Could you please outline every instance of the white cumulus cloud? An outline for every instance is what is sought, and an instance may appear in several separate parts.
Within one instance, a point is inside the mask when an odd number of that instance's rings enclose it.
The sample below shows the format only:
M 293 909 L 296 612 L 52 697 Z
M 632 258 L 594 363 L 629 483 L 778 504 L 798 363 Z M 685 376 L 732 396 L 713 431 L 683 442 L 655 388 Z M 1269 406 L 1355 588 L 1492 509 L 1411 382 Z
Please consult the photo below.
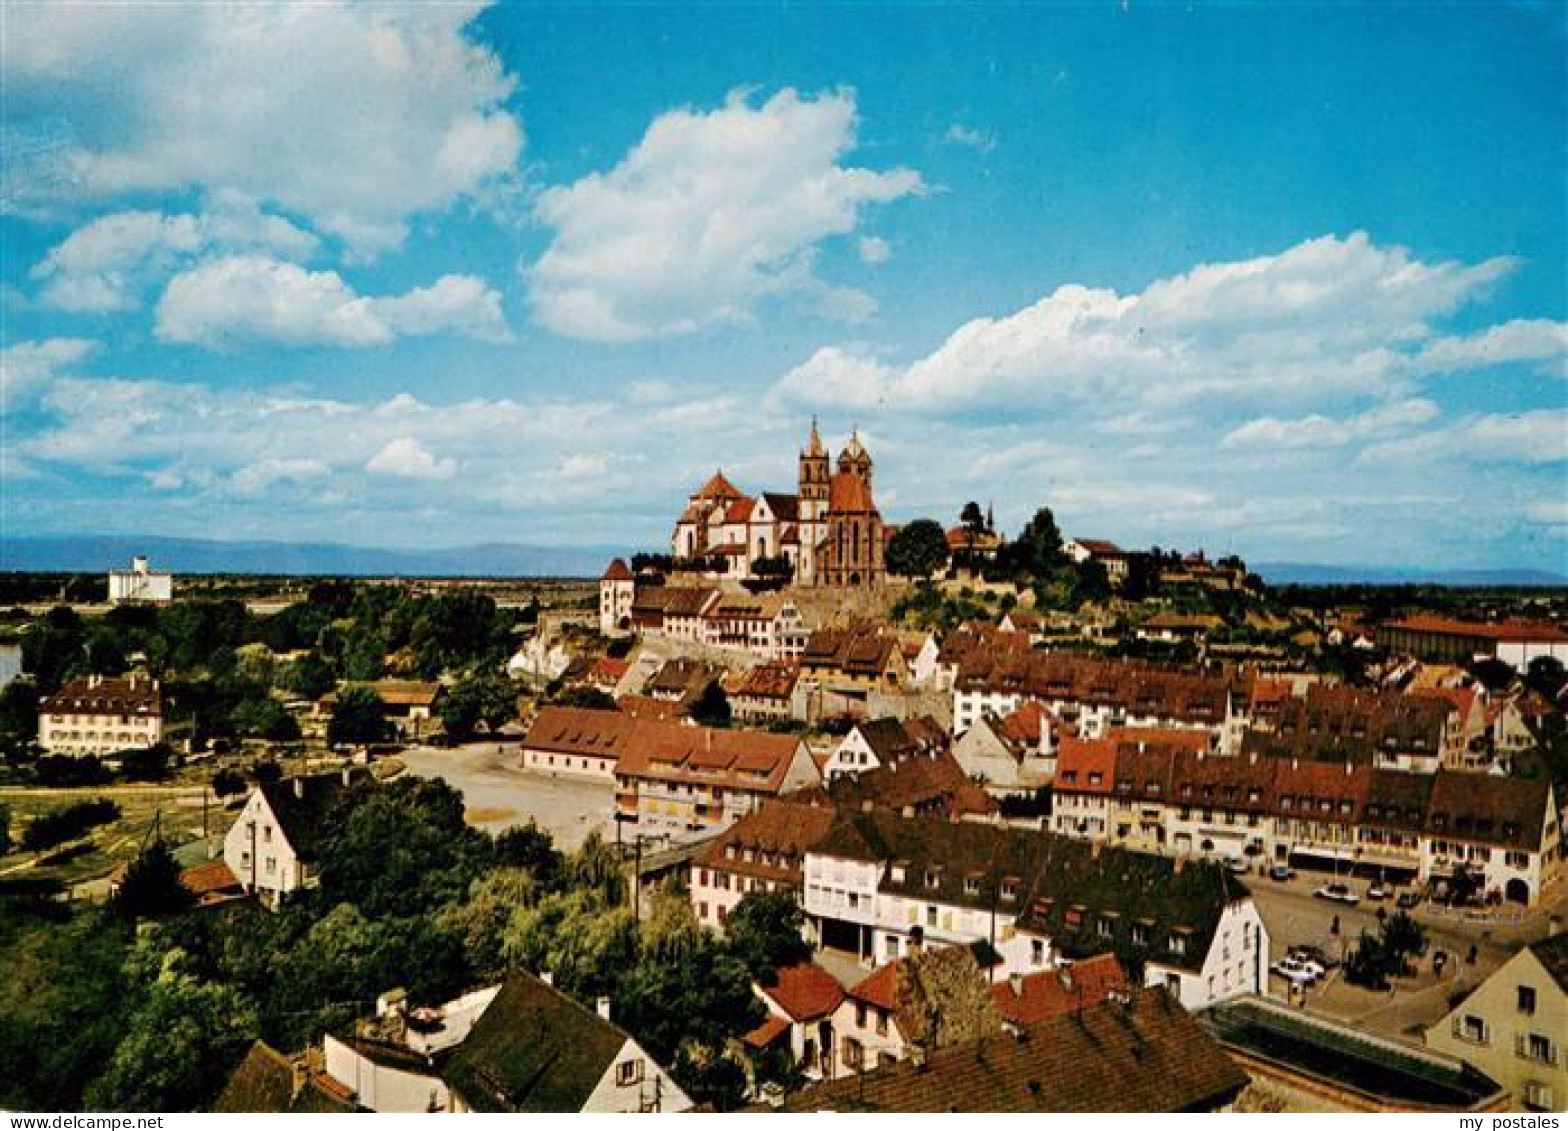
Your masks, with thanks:
M 1437 338 L 1433 323 L 1485 294 L 1515 263 L 1503 256 L 1475 264 L 1421 262 L 1403 248 L 1375 246 L 1364 233 L 1311 239 L 1276 255 L 1200 266 L 1131 294 L 1075 284 L 1063 285 L 1030 307 L 1000 318 L 981 317 L 957 328 L 933 353 L 901 366 L 851 346 L 826 346 L 782 378 L 775 393 L 795 404 L 827 404 L 847 394 L 855 404 L 882 403 L 912 411 L 1113 402 L 1164 411 L 1199 398 L 1314 400 L 1334 396 L 1390 394 L 1418 368 L 1412 352 Z
M 848 90 L 808 97 L 786 88 L 759 106 L 734 92 L 720 109 L 705 113 L 685 108 L 662 114 L 617 167 L 542 193 L 537 215 L 553 232 L 552 244 L 526 274 L 531 304 L 537 321 L 558 334 L 594 340 L 621 341 L 689 334 L 713 325 L 746 320 L 763 299 L 790 295 L 817 295 L 820 308 L 856 319 L 866 316 L 870 297 L 828 287 L 815 275 L 815 252 L 824 239 L 854 233 L 864 208 L 924 191 L 921 175 L 903 167 L 884 172 L 844 165 L 841 160 L 855 145 L 855 97 Z
M 0 57 L 12 106 L 47 106 L 49 120 L 69 123 L 65 144 L 34 147 L 9 177 L 9 206 L 46 211 L 63 201 L 97 201 L 146 192 L 229 189 L 310 217 L 313 225 L 368 253 L 400 244 L 410 215 L 443 210 L 513 174 L 524 141 L 520 124 L 505 105 L 516 84 L 493 51 L 473 40 L 471 25 L 484 3 L 355 4 L 334 0 L 306 3 L 271 0 L 258 3 L 174 5 L 18 4 L 8 7 Z M 48 127 L 22 117 L 14 124 L 23 134 Z
M 160 340 L 223 348 L 258 342 L 290 346 L 328 345 L 365 346 L 385 344 L 400 336 L 451 333 L 488 341 L 510 340 L 498 293 L 474 277 L 451 275 L 401 296 L 380 298 L 361 296 L 334 271 L 315 271 L 263 256 L 230 256 L 200 264 L 172 278 L 157 307 L 155 331 Z
M 97 341 L 79 338 L 52 338 L 40 341 L 25 341 L 0 349 L 0 413 L 15 411 L 40 393 L 61 371 L 82 360 L 97 348 Z
M 399 478 L 431 480 L 451 478 L 457 471 L 456 461 L 450 458 L 438 459 L 415 438 L 401 437 L 390 441 L 366 463 L 365 468 L 370 472 Z
M 262 213 L 253 203 L 225 194 L 216 210 L 195 214 L 166 214 L 154 211 L 125 211 L 102 216 L 81 227 L 49 251 L 30 274 L 43 284 L 40 298 L 49 305 L 75 312 L 109 312 L 138 306 L 142 289 L 199 253 L 217 246 L 229 250 L 262 250 L 290 258 L 308 257 L 320 242 L 284 218 Z
M 1334 418 L 1319 414 L 1288 420 L 1275 417 L 1263 417 L 1250 421 L 1228 432 L 1221 440 L 1221 448 L 1306 448 L 1342 446 L 1357 441 L 1366 441 L 1429 422 L 1440 414 L 1436 404 L 1422 397 L 1389 403 L 1352 417 Z

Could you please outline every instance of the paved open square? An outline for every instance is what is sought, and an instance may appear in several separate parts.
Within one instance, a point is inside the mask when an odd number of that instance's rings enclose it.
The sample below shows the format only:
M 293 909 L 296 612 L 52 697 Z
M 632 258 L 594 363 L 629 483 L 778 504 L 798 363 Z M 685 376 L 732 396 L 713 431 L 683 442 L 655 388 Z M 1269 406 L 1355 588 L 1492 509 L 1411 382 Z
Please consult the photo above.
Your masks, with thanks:
M 596 828 L 607 838 L 613 839 L 613 791 L 610 785 L 544 775 L 520 769 L 520 755 L 515 745 L 484 742 L 452 748 L 414 747 L 398 755 L 411 773 L 428 778 L 440 778 L 463 793 L 469 823 L 493 833 L 533 820 L 552 835 L 558 848 L 572 851 Z

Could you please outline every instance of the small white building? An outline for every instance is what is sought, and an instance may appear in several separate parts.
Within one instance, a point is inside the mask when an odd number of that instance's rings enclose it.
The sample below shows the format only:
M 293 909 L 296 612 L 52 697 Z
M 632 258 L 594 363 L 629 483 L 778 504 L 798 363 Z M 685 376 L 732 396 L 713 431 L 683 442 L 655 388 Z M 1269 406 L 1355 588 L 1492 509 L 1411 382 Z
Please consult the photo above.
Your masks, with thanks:
M 151 570 L 147 556 L 137 556 L 132 559 L 129 570 L 108 570 L 108 597 L 111 604 L 145 603 L 166 604 L 173 599 L 173 573 Z
M 283 897 L 316 881 L 316 840 L 325 814 L 341 792 L 353 782 L 349 770 L 338 774 L 294 777 L 256 786 L 224 839 L 223 859 L 246 892 L 257 894 L 265 904 L 276 907 Z

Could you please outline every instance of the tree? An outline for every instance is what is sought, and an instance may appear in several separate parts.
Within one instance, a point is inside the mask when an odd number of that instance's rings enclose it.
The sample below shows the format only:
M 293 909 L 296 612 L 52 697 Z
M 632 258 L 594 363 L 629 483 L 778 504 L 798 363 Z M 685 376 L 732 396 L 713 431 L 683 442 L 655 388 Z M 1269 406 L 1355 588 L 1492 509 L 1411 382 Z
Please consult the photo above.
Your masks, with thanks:
M 10 851 L 11 845 L 10 831 L 11 821 L 11 811 L 6 804 L 0 802 L 0 857 Z
M 472 737 L 481 723 L 492 734 L 517 715 L 517 692 L 510 679 L 498 673 L 481 672 L 464 677 L 442 698 L 437 711 L 448 737 L 460 742 Z
M 327 736 L 329 745 L 366 744 L 383 741 L 390 737 L 392 728 L 385 716 L 385 709 L 379 694 L 370 687 L 348 687 L 341 693 L 328 725 Z
M 593 890 L 581 889 L 549 895 L 534 906 L 520 908 L 512 915 L 501 942 L 501 954 L 510 963 L 541 973 L 550 971 L 557 986 L 573 996 L 590 999 L 611 992 L 636 959 L 636 922 L 630 907 L 606 905 Z
M 715 727 L 726 727 L 731 722 L 732 714 L 727 695 L 718 681 L 713 681 L 707 685 L 691 705 L 691 719 L 701 725 Z
M 566 689 L 553 696 L 552 702 L 558 705 L 585 709 L 612 710 L 618 709 L 614 697 L 597 688 L 584 686 Z
M 536 905 L 546 890 L 535 875 L 525 867 L 499 867 L 485 872 L 471 884 L 467 900 L 460 904 L 448 906 L 439 913 L 438 922 L 442 929 L 452 932 L 463 940 L 470 962 L 480 973 L 499 973 L 504 965 L 501 945 L 505 930 L 514 914 L 520 909 Z
M 962 509 L 960 516 L 960 522 L 971 534 L 978 534 L 986 530 L 986 519 L 983 511 L 977 501 L 968 501 Z
M 232 986 L 200 982 L 187 976 L 177 975 L 154 984 L 132 1016 L 101 1077 L 91 1082 L 85 1096 L 91 1110 L 122 1111 L 194 1111 L 210 1103 L 235 1062 L 260 1031 L 255 1004 Z
M 175 913 L 187 909 L 193 901 L 192 893 L 180 882 L 180 868 L 163 839 L 157 839 L 147 846 L 130 865 L 114 901 L 115 909 L 128 918 L 145 918 Z
M 223 768 L 215 772 L 212 779 L 212 788 L 215 795 L 219 797 L 231 796 L 245 792 L 245 781 L 242 775 L 232 768 Z
M 240 736 L 282 742 L 297 741 L 300 736 L 300 729 L 297 722 L 281 704 L 269 696 L 242 699 L 230 713 L 230 723 L 235 733 Z
M 284 672 L 282 682 L 286 689 L 303 698 L 317 700 L 335 687 L 335 679 L 331 668 L 318 654 L 310 653 L 290 663 Z
M 725 932 L 730 952 L 744 964 L 753 977 L 766 980 L 778 967 L 793 965 L 810 959 L 811 948 L 801 934 L 805 915 L 794 893 L 783 889 L 768 892 L 749 892 L 739 901 L 725 921 Z
M 1049 577 L 1054 574 L 1062 563 L 1062 537 L 1050 507 L 1041 507 L 1026 524 L 1012 548 L 1014 566 L 1023 575 L 1037 579 Z
M 383 785 L 361 782 L 341 796 L 324 818 L 318 842 L 321 892 L 330 901 L 351 902 L 373 917 L 420 915 L 463 898 L 490 856 L 489 838 L 465 823 L 463 796 L 443 781 L 405 777 Z
M 589 834 L 575 853 L 568 859 L 566 872 L 571 889 L 591 892 L 606 906 L 618 904 L 625 900 L 627 892 L 626 878 L 621 861 L 613 847 L 595 831 Z
M 145 747 L 128 749 L 116 755 L 122 776 L 131 781 L 163 781 L 170 776 L 174 752 L 167 744 L 161 742 Z
M 31 679 L 23 677 L 15 680 L 0 690 L 0 745 L 9 750 L 26 747 L 33 743 L 37 735 L 39 695 L 37 687 Z
M 1423 952 L 1426 946 L 1426 936 L 1423 928 L 1405 911 L 1401 909 L 1387 919 L 1381 927 L 1381 939 L 1383 948 L 1397 967 L 1396 973 L 1404 973 L 1408 964 L 1407 960 Z
M 885 557 L 887 570 L 901 576 L 925 579 L 939 571 L 948 563 L 949 551 L 945 533 L 935 521 L 928 519 L 917 519 L 901 527 L 889 541 Z
M 531 873 L 542 889 L 553 890 L 559 886 L 565 869 L 565 858 L 555 847 L 551 835 L 541 829 L 535 820 L 531 819 L 526 825 L 511 827 L 495 837 L 493 849 L 493 861 L 498 867 L 524 869 Z

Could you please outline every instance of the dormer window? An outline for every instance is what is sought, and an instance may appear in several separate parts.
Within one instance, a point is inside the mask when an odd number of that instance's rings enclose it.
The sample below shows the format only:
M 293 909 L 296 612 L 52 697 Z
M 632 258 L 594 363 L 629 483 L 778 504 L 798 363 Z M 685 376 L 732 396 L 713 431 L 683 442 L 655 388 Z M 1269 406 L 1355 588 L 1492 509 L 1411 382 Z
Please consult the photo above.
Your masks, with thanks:
M 1018 881 L 1011 879 L 1004 879 L 1001 885 L 1001 898 L 1007 901 L 1011 901 L 1016 899 L 1018 895 Z
M 1174 933 L 1170 936 L 1169 943 L 1169 949 L 1172 954 L 1180 956 L 1185 955 L 1187 948 L 1187 941 L 1184 935 L 1178 933 Z
M 926 888 L 934 889 L 940 886 L 940 872 L 935 869 L 928 869 L 925 873 L 924 879 Z
M 906 880 L 906 869 L 904 865 L 900 863 L 895 863 L 891 869 L 891 878 L 893 883 L 904 883 Z
M 980 881 L 978 876 L 972 875 L 965 877 L 964 884 L 964 890 L 967 895 L 978 895 L 980 890 Z

